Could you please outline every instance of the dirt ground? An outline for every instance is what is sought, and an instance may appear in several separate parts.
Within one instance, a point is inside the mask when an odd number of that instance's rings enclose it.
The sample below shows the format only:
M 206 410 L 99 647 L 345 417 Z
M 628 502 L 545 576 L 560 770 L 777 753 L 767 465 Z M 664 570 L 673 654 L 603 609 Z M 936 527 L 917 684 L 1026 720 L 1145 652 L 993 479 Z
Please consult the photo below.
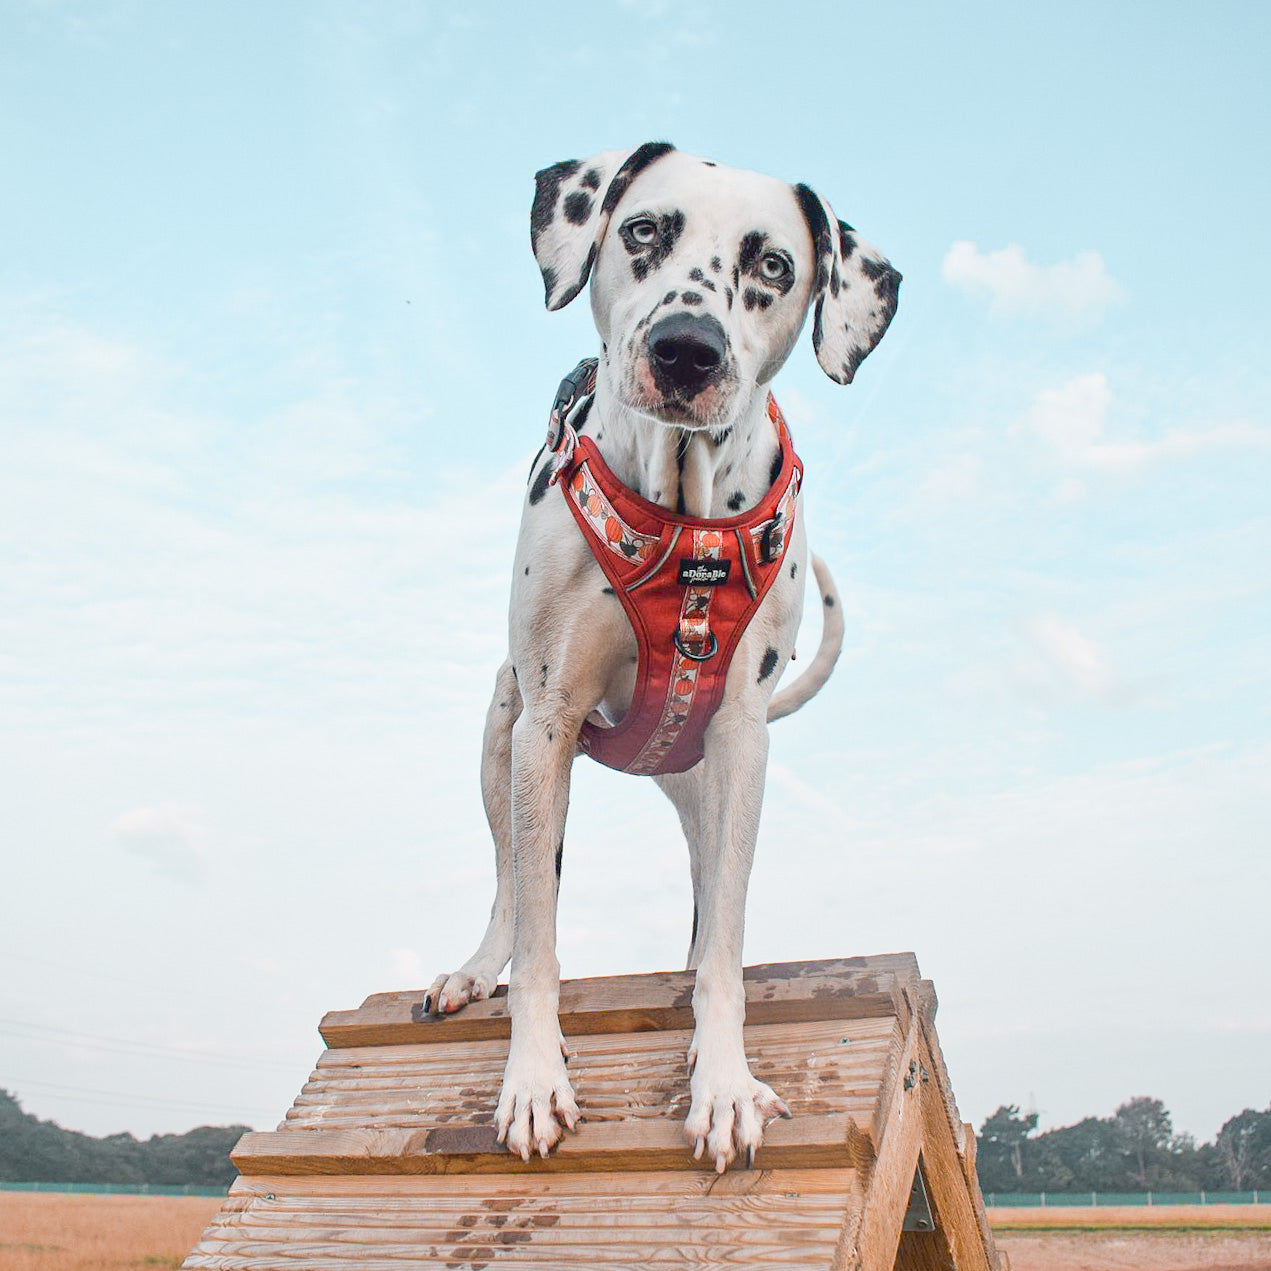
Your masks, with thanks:
M 1010 1258 L 1010 1271 L 1271 1271 L 1271 1206 L 1234 1206 L 1079 1209 L 1053 1208 L 1046 1209 L 992 1210 L 990 1214 L 998 1247 Z
M 177 1268 L 221 1205 L 221 1198 L 133 1196 L 0 1192 L 0 1267 L 5 1271 L 167 1271 Z
M 1271 1271 L 1271 1232 L 1061 1232 L 1003 1233 L 997 1236 L 998 1248 L 1010 1257 L 1010 1271 Z
M 1183 1210 L 999 1210 L 992 1213 L 999 1246 L 1010 1257 L 1010 1271 L 1271 1271 L 1271 1205 Z M 5 1271 L 175 1271 L 221 1205 L 219 1198 L 86 1195 L 0 1192 L 0 1267 Z M 1159 1230 L 1118 1230 L 1118 1224 L 1159 1223 Z M 1235 1222 L 1244 1224 L 1244 1230 L 1224 1229 Z M 1068 1230 L 1052 1230 L 1056 1224 L 1068 1224 Z M 1105 1230 L 1086 1229 L 1103 1223 Z

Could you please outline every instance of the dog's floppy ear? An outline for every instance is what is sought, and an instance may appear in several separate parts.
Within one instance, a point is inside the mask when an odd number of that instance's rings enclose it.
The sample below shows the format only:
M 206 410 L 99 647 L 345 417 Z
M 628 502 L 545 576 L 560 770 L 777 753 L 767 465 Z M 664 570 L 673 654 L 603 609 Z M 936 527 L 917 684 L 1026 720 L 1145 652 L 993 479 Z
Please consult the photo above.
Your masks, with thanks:
M 896 311 L 901 274 L 875 248 L 860 238 L 850 226 L 836 218 L 827 202 L 802 183 L 794 188 L 812 237 L 817 266 L 814 309 L 813 342 L 819 363 L 831 379 L 841 384 L 850 383 L 858 366 L 880 341 Z
M 546 308 L 556 311 L 577 296 L 587 281 L 611 213 L 636 175 L 651 163 L 675 148 L 667 142 L 649 142 L 631 151 L 608 151 L 584 161 L 566 160 L 536 173 L 536 193 L 531 214 L 531 237 L 534 254 L 544 279 Z

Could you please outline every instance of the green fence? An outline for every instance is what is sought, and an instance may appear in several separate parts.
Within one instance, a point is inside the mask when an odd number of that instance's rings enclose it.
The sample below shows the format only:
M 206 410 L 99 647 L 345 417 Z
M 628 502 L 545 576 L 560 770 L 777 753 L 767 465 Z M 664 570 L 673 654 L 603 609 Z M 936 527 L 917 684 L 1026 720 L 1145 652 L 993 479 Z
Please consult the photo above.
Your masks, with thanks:
M 181 1185 L 125 1184 L 74 1182 L 28 1182 L 0 1181 L 0 1191 L 135 1195 L 219 1197 L 227 1195 L 228 1187 L 201 1186 L 189 1184 Z
M 1062 1193 L 984 1193 L 985 1205 L 992 1208 L 1023 1207 L 1101 1207 L 1124 1206 L 1248 1204 L 1271 1203 L 1271 1195 L 1265 1192 L 1232 1192 L 1201 1191 L 1197 1192 L 1156 1192 L 1134 1193 L 1084 1192 Z

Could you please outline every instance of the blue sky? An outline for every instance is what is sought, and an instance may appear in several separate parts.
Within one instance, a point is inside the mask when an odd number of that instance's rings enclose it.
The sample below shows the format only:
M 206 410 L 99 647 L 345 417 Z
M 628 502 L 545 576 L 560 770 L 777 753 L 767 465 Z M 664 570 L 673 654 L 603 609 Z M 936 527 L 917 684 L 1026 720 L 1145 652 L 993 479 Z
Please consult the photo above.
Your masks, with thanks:
M 585 303 L 548 315 L 527 240 L 533 171 L 554 161 L 665 137 L 684 150 L 811 184 L 905 273 L 898 318 L 851 388 L 835 387 L 800 346 L 776 384 L 807 469 L 808 528 L 845 596 L 847 648 L 829 688 L 777 728 L 745 947 L 750 962 L 913 949 L 940 992 L 940 1030 L 963 1114 L 977 1123 L 1003 1101 L 1037 1108 L 1051 1126 L 1151 1093 L 1199 1138 L 1271 1095 L 1268 923 L 1271 451 L 1266 52 L 1271 12 L 1264 4 L 894 5 L 593 3 L 560 5 L 7 3 L 0 6 L 0 442 L 0 1081 L 36 1113 L 94 1133 L 278 1120 L 318 1054 L 317 1019 L 380 989 L 418 987 L 471 952 L 491 898 L 492 864 L 476 781 L 481 719 L 505 640 L 506 586 L 525 472 L 559 376 L 594 345 Z M 679 966 L 692 907 L 674 814 L 651 785 L 578 764 L 568 837 L 559 950 L 566 976 Z

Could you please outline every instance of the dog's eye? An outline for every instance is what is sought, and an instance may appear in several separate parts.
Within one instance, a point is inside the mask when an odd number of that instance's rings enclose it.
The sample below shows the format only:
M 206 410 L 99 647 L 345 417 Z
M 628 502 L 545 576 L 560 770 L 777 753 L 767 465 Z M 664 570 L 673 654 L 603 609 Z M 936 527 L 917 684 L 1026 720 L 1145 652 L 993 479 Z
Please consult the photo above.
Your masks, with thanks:
M 658 231 L 656 223 L 648 218 L 636 218 L 626 224 L 625 228 L 631 239 L 640 246 L 649 246 L 656 242 L 658 237 Z
M 785 257 L 776 253 L 766 253 L 759 262 L 759 271 L 763 279 L 772 282 L 778 282 L 785 278 L 791 271 L 791 266 Z

